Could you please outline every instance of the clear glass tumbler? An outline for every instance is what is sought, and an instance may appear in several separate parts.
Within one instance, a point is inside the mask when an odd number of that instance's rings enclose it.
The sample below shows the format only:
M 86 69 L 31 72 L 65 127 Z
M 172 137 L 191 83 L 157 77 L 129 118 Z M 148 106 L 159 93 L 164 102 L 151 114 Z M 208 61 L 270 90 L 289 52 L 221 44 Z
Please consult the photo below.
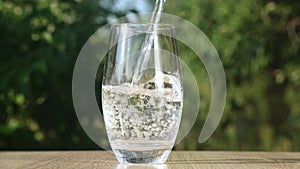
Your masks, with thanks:
M 178 54 L 174 27 L 166 24 L 116 24 L 111 27 L 110 38 L 110 45 L 106 60 L 103 76 L 102 89 L 102 105 L 105 124 L 110 144 L 116 157 L 119 162 L 132 163 L 164 163 L 167 159 L 174 145 L 181 119 L 183 100 L 182 76 L 180 60 Z

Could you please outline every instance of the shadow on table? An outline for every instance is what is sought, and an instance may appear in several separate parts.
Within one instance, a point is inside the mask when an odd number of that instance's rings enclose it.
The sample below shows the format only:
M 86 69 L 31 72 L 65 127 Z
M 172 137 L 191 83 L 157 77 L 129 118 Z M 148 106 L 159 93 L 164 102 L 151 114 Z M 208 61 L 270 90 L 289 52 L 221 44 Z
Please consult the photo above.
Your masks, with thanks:
M 168 169 L 167 165 L 163 164 L 120 164 L 114 169 Z

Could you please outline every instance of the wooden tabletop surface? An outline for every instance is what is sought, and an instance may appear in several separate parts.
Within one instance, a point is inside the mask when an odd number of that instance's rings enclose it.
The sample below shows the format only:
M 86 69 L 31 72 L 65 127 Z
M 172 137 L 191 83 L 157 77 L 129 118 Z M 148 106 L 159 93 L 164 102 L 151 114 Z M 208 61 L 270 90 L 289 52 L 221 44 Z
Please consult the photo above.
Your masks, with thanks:
M 206 169 L 215 168 L 226 169 L 251 168 L 255 169 L 259 168 L 268 169 L 276 169 L 280 168 L 285 169 L 300 169 L 300 152 L 236 152 L 202 151 L 173 151 L 165 164 L 161 165 L 141 165 L 119 164 L 112 153 L 107 151 L 46 151 L 30 152 L 0 152 L 0 169 L 76 169 L 153 169 Z

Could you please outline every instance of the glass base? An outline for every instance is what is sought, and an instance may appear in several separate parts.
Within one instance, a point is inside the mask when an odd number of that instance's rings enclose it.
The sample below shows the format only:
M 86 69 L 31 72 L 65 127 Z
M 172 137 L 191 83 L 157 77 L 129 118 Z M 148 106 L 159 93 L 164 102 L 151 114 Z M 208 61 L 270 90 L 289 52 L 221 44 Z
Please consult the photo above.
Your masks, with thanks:
M 123 150 L 119 149 L 115 149 L 114 152 L 117 159 L 120 163 L 130 163 L 141 164 L 145 163 L 156 164 L 160 164 L 164 163 L 167 159 L 171 151 L 172 150 L 160 150 L 134 151 Z

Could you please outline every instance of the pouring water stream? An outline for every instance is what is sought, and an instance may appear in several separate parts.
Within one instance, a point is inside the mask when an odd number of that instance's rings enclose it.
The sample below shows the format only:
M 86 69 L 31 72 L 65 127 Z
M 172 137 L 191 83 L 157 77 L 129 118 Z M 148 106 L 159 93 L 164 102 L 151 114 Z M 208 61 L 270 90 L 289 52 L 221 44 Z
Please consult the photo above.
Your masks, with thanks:
M 149 34 L 147 34 L 144 42 L 142 46 L 141 55 L 138 60 L 137 63 L 136 69 L 134 72 L 133 78 L 130 86 L 134 86 L 138 84 L 143 75 L 139 70 L 143 70 L 147 69 L 147 65 L 150 57 L 150 52 L 153 45 L 154 47 L 154 52 L 155 76 L 154 76 L 156 84 L 159 89 L 163 88 L 163 79 L 164 77 L 162 72 L 158 70 L 161 66 L 159 49 L 158 32 L 157 28 L 158 29 L 157 25 L 160 21 L 161 15 L 163 10 L 163 6 L 166 1 L 167 0 L 156 0 L 155 6 L 152 14 L 150 23 L 154 23 L 148 29 Z

